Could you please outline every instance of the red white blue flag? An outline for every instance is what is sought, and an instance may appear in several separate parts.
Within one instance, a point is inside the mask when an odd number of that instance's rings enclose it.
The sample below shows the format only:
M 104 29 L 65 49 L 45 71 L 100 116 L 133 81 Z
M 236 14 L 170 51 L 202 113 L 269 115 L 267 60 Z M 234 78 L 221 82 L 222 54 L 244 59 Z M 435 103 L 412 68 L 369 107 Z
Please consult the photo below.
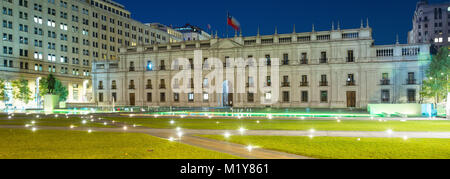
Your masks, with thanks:
M 235 20 L 237 19 L 235 18 L 228 13 L 227 18 L 227 24 L 231 26 L 232 27 L 237 31 L 240 30 L 241 27 L 239 21 Z

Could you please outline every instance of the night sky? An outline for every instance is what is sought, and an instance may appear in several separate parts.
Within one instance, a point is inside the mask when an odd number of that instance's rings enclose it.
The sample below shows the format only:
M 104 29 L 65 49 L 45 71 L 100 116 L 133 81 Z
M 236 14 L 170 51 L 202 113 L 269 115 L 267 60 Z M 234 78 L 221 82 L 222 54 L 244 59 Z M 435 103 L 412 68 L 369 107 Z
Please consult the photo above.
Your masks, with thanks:
M 297 32 L 309 32 L 312 28 L 312 24 L 315 24 L 316 31 L 323 30 L 330 30 L 332 21 L 340 21 L 341 29 L 354 28 L 359 28 L 362 19 L 369 18 L 369 24 L 373 29 L 375 44 L 394 44 L 398 33 L 401 43 L 407 43 L 407 32 L 412 28 L 412 19 L 417 0 L 311 0 L 307 1 L 303 0 L 261 0 L 257 1 L 249 0 L 229 0 L 225 1 L 209 0 L 171 0 L 167 1 L 161 0 L 114 0 L 124 5 L 132 14 L 132 18 L 144 23 L 153 22 L 157 22 L 168 25 L 179 26 L 189 23 L 199 26 L 208 31 L 206 25 L 211 24 L 213 30 L 219 30 L 219 36 L 226 36 L 226 15 L 228 10 L 241 24 L 244 36 L 252 36 L 256 35 L 258 24 L 260 27 L 262 35 L 273 34 L 276 25 L 278 28 L 278 33 L 291 33 L 295 23 Z M 430 2 L 442 2 L 446 0 L 430 0 Z M 234 35 L 230 27 L 230 36 Z

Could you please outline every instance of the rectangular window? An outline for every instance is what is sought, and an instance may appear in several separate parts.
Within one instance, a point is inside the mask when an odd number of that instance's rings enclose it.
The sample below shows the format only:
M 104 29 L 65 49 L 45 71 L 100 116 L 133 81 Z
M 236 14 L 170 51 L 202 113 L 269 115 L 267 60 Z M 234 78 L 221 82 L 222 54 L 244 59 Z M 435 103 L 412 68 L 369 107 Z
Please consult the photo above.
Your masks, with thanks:
M 99 93 L 99 94 L 98 98 L 99 102 L 103 102 L 103 93 Z
M 306 103 L 308 102 L 308 91 L 302 91 L 301 94 L 302 94 L 301 97 L 301 102 Z
M 117 102 L 117 93 L 113 92 L 112 95 L 112 100 L 115 102 Z
M 147 93 L 147 102 L 152 102 L 152 93 Z
M 165 93 L 160 93 L 160 102 L 165 102 L 166 100 Z
M 408 103 L 415 103 L 416 101 L 416 90 L 414 89 L 408 89 L 407 94 Z
M 381 102 L 384 103 L 389 103 L 390 101 L 390 90 L 382 90 L 381 93 Z
M 179 93 L 174 93 L 174 102 L 179 102 L 180 100 Z
M 328 91 L 322 91 L 321 90 L 320 95 L 321 93 L 320 100 L 322 103 L 327 103 L 328 101 Z
M 348 50 L 347 53 L 347 62 L 354 62 L 354 54 L 353 50 Z
M 194 93 L 189 93 L 188 96 L 188 100 L 189 102 L 193 102 L 194 100 Z
M 247 95 L 247 101 L 250 102 L 254 102 L 254 93 L 250 93 L 250 91 Z
M 203 100 L 204 102 L 208 102 L 209 100 L 209 94 L 207 93 L 203 93 Z
M 283 94 L 283 102 L 288 103 L 290 100 L 290 96 L 288 91 L 284 91 Z

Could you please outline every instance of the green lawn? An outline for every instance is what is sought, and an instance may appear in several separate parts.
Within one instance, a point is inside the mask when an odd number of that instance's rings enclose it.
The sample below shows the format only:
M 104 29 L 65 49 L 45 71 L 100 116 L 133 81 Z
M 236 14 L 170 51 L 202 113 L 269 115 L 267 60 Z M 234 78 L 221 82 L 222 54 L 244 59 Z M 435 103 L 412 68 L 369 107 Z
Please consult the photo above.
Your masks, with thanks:
M 56 117 L 53 115 L 39 115 L 39 118 L 36 118 L 37 115 L 16 115 L 10 119 L 9 120 L 7 116 L 1 117 L 0 118 L 0 125 L 31 125 L 33 121 L 35 122 L 34 126 L 51 126 L 64 127 L 68 127 L 72 125 L 79 127 L 90 127 L 111 128 L 115 126 L 109 125 L 105 125 L 101 123 L 92 122 L 88 119 L 81 119 L 80 117 L 71 117 L 67 118 L 63 115 L 58 115 L 60 116 Z M 85 122 L 87 123 L 83 124 L 83 120 L 87 121 Z
M 385 131 L 389 129 L 396 131 L 422 131 L 445 132 L 450 132 L 450 121 L 406 121 L 408 122 L 394 121 L 380 122 L 376 120 L 372 121 L 352 120 L 337 122 L 337 120 L 274 120 L 266 120 L 222 119 L 163 119 L 122 117 L 120 118 L 105 118 L 107 119 L 125 123 L 129 125 L 135 124 L 153 128 L 157 128 L 170 129 L 178 127 L 189 129 L 213 129 L 236 130 L 242 127 L 249 130 L 307 130 L 314 129 L 320 131 Z M 173 120 L 173 125 L 169 122 Z M 261 123 L 257 123 L 258 120 Z
M 229 141 L 235 143 L 255 146 L 267 149 L 275 150 L 314 158 L 325 159 L 450 159 L 450 139 L 409 139 L 405 140 L 398 138 L 360 138 L 359 142 L 357 138 L 341 137 L 316 137 L 312 138 L 306 137 L 290 137 L 268 136 L 231 136 L 228 140 L 221 136 L 211 136 L 204 135 L 200 136 L 213 139 Z
M 226 154 L 207 150 L 154 137 L 145 134 L 125 133 L 82 132 L 68 131 L 54 131 L 38 130 L 34 132 L 28 130 L 8 129 L 0 129 L 0 159 L 231 159 L 236 157 Z

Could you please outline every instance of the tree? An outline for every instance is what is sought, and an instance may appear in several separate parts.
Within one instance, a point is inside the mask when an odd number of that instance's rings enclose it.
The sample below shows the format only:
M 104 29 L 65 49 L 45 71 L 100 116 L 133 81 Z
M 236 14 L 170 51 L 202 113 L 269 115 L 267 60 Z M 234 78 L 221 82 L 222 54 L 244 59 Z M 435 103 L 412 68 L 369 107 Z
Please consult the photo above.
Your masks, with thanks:
M 0 101 L 3 101 L 7 99 L 6 89 L 6 85 L 5 83 L 6 81 L 2 79 L 0 79 Z
M 28 81 L 24 79 L 21 79 L 13 81 L 11 83 L 13 90 L 12 89 L 12 94 L 14 98 L 23 102 L 26 104 L 30 101 L 32 100 L 31 93 L 32 95 L 32 92 L 29 87 L 28 85 Z
M 450 70 L 449 66 L 450 66 L 449 47 L 443 47 L 438 51 L 437 55 L 433 57 L 429 68 L 426 73 L 427 79 L 423 81 L 423 85 L 422 90 L 420 93 L 422 97 L 426 98 L 430 98 L 434 100 L 435 105 L 439 103 L 447 97 L 450 82 L 447 76 L 450 74 Z
M 60 80 L 56 79 L 52 74 L 48 74 L 50 75 L 46 78 L 41 79 L 40 82 L 39 88 L 40 90 L 40 96 L 44 96 L 49 94 L 54 95 L 58 95 L 59 97 L 59 102 L 63 102 L 67 100 L 68 92 L 67 88 L 62 84 Z

